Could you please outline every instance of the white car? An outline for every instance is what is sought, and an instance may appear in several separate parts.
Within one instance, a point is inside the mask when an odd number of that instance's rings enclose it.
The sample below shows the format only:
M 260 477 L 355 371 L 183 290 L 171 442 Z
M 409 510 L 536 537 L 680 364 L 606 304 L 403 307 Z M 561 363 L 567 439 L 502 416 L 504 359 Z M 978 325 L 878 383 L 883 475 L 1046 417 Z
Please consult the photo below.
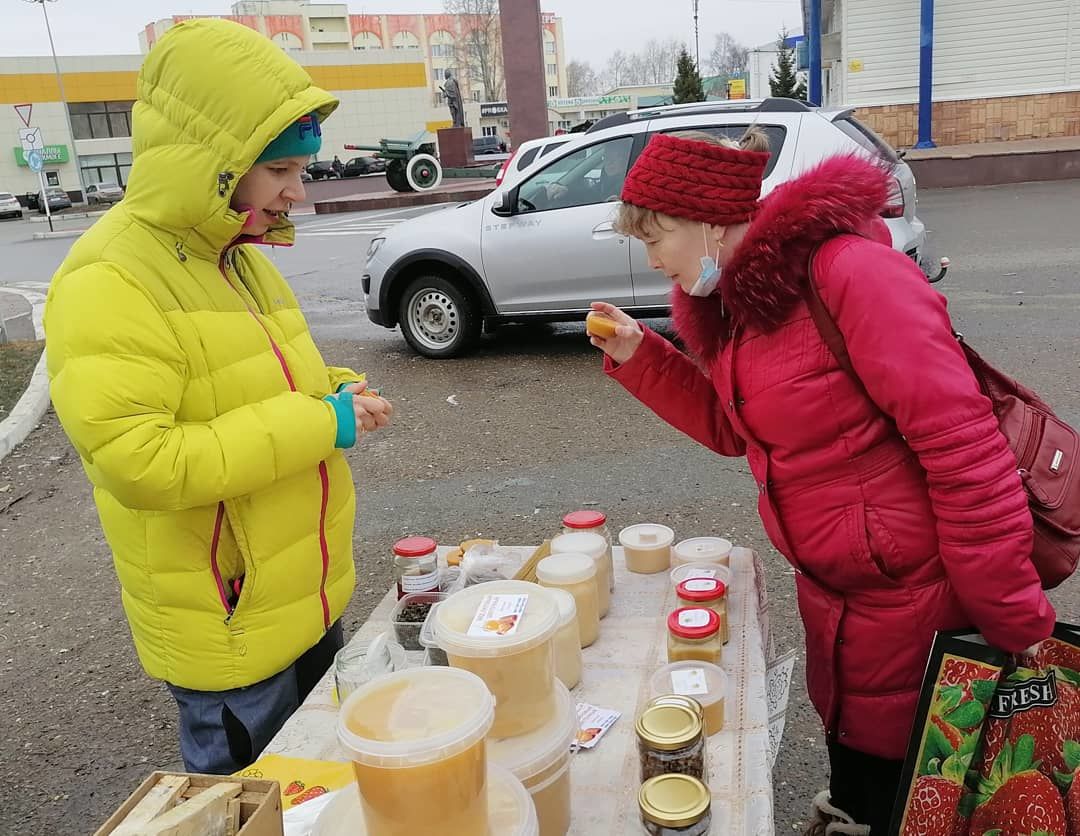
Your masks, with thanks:
M 521 180 L 524 175 L 533 165 L 553 152 L 565 146 L 569 143 L 578 141 L 584 134 L 577 133 L 546 137 L 527 141 L 515 148 L 511 156 L 503 164 L 496 178 L 496 185 L 509 187 Z
M 630 167 L 654 133 L 697 130 L 738 139 L 752 124 L 768 135 L 772 153 L 763 184 L 763 195 L 829 156 L 854 152 L 886 160 L 895 176 L 894 199 L 882 214 L 892 234 L 893 246 L 921 264 L 926 229 L 916 215 L 916 189 L 912 171 L 887 144 L 854 118 L 851 110 L 820 111 L 788 98 L 753 101 L 707 102 L 620 113 L 606 118 L 549 151 L 550 138 L 520 147 L 521 169 L 511 159 L 500 185 L 487 197 L 407 221 L 371 241 L 361 281 L 371 322 L 392 329 L 400 324 L 404 338 L 415 351 L 430 358 L 459 356 L 487 326 L 532 320 L 565 321 L 582 319 L 595 298 L 607 301 L 638 317 L 669 314 L 671 281 L 648 266 L 644 245 L 615 233 L 612 223 L 623 180 Z
M 109 204 L 117 202 L 123 199 L 124 195 L 124 190 L 119 186 L 113 183 L 89 184 L 86 189 L 86 200 L 89 205 L 98 204 Z
M 5 218 L 23 218 L 23 207 L 12 193 L 4 192 L 0 192 L 0 217 Z

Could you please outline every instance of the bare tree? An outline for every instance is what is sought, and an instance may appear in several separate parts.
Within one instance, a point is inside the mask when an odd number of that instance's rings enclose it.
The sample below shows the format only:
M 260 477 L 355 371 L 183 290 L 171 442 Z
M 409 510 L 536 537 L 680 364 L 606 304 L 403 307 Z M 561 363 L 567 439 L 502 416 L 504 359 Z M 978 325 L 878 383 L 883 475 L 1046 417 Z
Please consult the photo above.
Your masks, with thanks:
M 728 77 L 745 72 L 749 50 L 728 33 L 718 33 L 715 38 L 714 45 L 709 56 L 708 65 L 711 72 L 715 75 Z
M 595 95 L 599 92 L 598 76 L 594 68 L 588 62 L 575 60 L 568 63 L 566 67 L 568 93 L 569 97 L 579 97 Z
M 634 83 L 659 85 L 672 83 L 676 75 L 678 58 L 685 45 L 676 39 L 669 39 L 665 41 L 660 41 L 653 39 L 648 42 L 640 55 L 641 61 L 641 71 Z
M 606 77 L 606 86 L 613 88 L 621 86 L 629 82 L 627 76 L 630 69 L 629 64 L 629 58 L 625 53 L 620 50 L 616 50 L 609 59 L 605 73 Z
M 447 14 L 460 16 L 460 32 L 456 47 L 457 59 L 463 75 L 467 74 L 473 87 L 478 83 L 482 86 L 485 101 L 498 101 L 503 98 L 504 78 L 503 71 L 499 9 L 499 0 L 444 0 L 444 7 Z

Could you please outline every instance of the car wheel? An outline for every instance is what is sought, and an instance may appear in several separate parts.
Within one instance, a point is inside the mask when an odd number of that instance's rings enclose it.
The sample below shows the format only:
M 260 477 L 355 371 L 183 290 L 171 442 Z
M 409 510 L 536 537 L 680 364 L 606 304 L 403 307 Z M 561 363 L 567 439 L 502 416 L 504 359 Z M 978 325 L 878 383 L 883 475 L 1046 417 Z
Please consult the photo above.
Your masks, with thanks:
M 399 307 L 399 322 L 406 341 L 412 349 L 423 356 L 435 359 L 446 359 L 460 356 L 479 336 L 481 323 L 476 305 L 456 284 L 441 276 L 429 275 L 415 279 L 406 288 Z

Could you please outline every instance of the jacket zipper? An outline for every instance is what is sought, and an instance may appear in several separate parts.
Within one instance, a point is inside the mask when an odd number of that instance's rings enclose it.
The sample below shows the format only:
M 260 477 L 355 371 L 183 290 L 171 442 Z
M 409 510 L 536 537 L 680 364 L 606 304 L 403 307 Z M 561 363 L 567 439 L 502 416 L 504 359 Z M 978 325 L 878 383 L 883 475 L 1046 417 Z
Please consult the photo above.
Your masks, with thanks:
M 325 462 L 320 462 L 318 468 L 321 485 L 321 497 L 319 531 L 319 537 L 322 567 L 319 591 L 325 630 L 330 628 L 330 611 L 326 588 L 329 566 L 329 553 L 325 527 L 325 522 L 329 501 L 329 475 Z M 296 392 L 297 388 L 286 360 L 281 350 L 267 328 L 229 280 L 226 267 L 228 249 L 225 249 L 219 261 L 219 272 L 226 283 L 241 299 L 247 310 L 263 331 L 277 359 L 290 390 Z
M 221 603 L 225 611 L 226 617 L 226 623 L 231 619 L 233 612 L 221 573 L 218 561 L 218 553 L 221 531 L 225 510 L 224 503 L 219 501 L 212 538 L 210 556 L 211 568 Z

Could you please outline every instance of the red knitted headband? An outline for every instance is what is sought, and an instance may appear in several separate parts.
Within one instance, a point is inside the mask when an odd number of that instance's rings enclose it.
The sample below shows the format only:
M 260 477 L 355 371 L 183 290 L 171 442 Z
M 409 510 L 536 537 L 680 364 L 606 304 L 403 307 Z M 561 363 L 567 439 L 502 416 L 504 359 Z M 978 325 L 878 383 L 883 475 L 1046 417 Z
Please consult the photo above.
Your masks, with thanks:
M 648 144 L 628 174 L 621 195 L 623 202 L 671 216 L 723 226 L 746 222 L 756 212 L 764 172 L 770 158 L 770 153 L 734 149 L 706 142 L 658 133 Z

